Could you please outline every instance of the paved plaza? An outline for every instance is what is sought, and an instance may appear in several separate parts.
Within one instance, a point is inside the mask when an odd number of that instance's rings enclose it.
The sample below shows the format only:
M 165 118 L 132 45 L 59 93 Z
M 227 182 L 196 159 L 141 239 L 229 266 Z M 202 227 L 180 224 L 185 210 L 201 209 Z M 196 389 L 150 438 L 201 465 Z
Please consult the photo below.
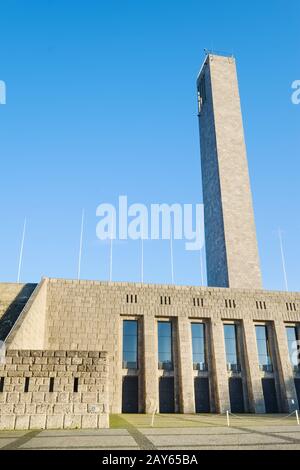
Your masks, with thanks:
M 230 417 L 230 427 L 227 426 L 226 415 L 159 415 L 155 416 L 153 428 L 151 424 L 151 415 L 125 415 L 111 415 L 110 420 L 110 429 L 60 430 L 4 431 L 0 431 L 0 450 L 48 449 L 119 450 L 203 450 L 234 449 L 253 450 L 300 449 L 300 429 L 295 416 L 287 417 L 278 415 L 266 416 L 243 415 Z

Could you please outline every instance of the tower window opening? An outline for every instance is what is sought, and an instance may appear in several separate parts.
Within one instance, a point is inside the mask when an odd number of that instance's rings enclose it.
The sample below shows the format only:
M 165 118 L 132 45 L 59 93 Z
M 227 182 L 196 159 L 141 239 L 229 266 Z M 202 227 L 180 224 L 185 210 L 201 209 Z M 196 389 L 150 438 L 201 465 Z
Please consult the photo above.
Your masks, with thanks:
M 24 392 L 27 393 L 29 390 L 29 382 L 30 378 L 28 377 L 26 377 L 25 380 Z
M 50 377 L 49 390 L 49 391 L 51 394 L 54 390 L 54 377 Z
M 73 392 L 75 393 L 79 392 L 78 391 L 79 378 L 77 377 L 75 377 L 74 380 Z

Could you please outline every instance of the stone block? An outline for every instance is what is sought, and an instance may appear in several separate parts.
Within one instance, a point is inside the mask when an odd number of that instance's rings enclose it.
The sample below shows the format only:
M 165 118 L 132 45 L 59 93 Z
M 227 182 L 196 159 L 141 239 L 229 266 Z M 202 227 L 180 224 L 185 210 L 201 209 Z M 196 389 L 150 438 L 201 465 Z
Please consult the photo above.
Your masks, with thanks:
M 89 404 L 88 403 L 87 408 L 88 413 L 93 414 L 99 414 L 102 410 L 102 406 L 98 404 Z
M 79 357 L 75 357 L 73 358 L 72 359 L 72 365 L 81 365 L 83 363 L 83 359 Z
M 1 413 L 0 416 L 0 430 L 13 430 L 15 426 L 15 419 L 16 419 L 14 415 L 6 415 Z
M 30 355 L 30 350 L 19 350 L 18 353 L 19 356 L 22 357 L 28 357 L 29 359 Z
M 19 396 L 19 402 L 22 403 L 31 403 L 32 399 L 32 392 L 27 392 L 29 393 L 20 393 Z
M 49 392 L 45 393 L 45 394 L 44 398 L 45 402 L 50 403 L 55 403 L 57 401 L 57 397 L 58 393 L 54 391 L 55 392 Z
M 63 427 L 63 415 L 48 415 L 46 421 L 46 429 L 62 429 Z
M 58 350 L 54 352 L 54 356 L 57 357 L 66 357 L 66 350 Z
M 16 415 L 15 425 L 15 429 L 18 430 L 24 430 L 29 429 L 29 424 L 30 416 L 25 414 L 23 415 Z
M 6 352 L 6 356 L 9 357 L 17 357 L 22 355 L 18 353 L 20 353 L 20 351 L 18 350 L 8 349 Z
M 82 393 L 82 397 L 81 399 L 82 403 L 93 404 L 96 402 L 97 402 L 97 393 L 93 392 L 94 393 L 88 392 L 84 392 Z
M 80 429 L 81 427 L 81 422 L 82 418 L 80 414 L 66 414 L 64 417 L 64 428 L 69 429 Z
M 19 404 L 21 403 L 14 405 L 13 413 L 14 412 L 16 414 L 25 414 L 25 404 Z
M 3 392 L 1 393 L 0 394 L 0 404 L 5 403 L 6 403 L 7 393 L 8 392 Z
M 98 428 L 109 428 L 109 415 L 107 414 L 102 414 L 98 415 Z
M 39 350 L 31 350 L 30 352 L 30 356 L 36 358 L 36 357 L 40 357 L 42 356 L 42 352 Z
M 8 392 L 6 396 L 7 397 L 6 399 L 7 403 L 12 403 L 17 404 L 19 401 L 20 394 L 18 393 L 12 392 Z
M 36 413 L 36 407 L 37 405 L 33 403 L 27 403 L 29 404 L 25 404 L 25 413 L 31 415 L 37 414 Z
M 87 404 L 83 403 L 74 403 L 73 408 L 74 414 L 87 414 Z
M 53 413 L 56 414 L 71 414 L 73 410 L 73 405 L 70 403 L 66 403 L 68 404 L 55 404 L 53 408 Z
M 96 415 L 83 415 L 82 418 L 82 428 L 92 429 L 94 428 L 98 428 L 98 415 L 94 414 Z
M 69 395 L 71 395 L 67 392 L 58 392 L 57 395 L 57 403 L 68 403 L 69 401 Z
M 13 413 L 14 407 L 15 405 L 12 403 L 8 403 L 4 404 L 0 404 L 0 415 L 2 414 L 6 415 L 11 414 Z
M 54 405 L 51 403 L 38 403 L 36 406 L 36 413 L 39 414 L 51 414 L 53 413 L 53 409 Z
M 69 401 L 75 404 L 76 403 L 81 403 L 82 398 L 81 396 L 82 394 L 78 392 L 79 393 L 70 393 L 69 396 Z
M 29 425 L 30 429 L 45 429 L 46 427 L 46 415 L 38 414 L 40 415 L 31 415 L 30 418 L 30 423 Z
M 44 403 L 44 399 L 45 395 L 43 392 L 32 392 L 32 402 L 37 403 L 35 404 Z

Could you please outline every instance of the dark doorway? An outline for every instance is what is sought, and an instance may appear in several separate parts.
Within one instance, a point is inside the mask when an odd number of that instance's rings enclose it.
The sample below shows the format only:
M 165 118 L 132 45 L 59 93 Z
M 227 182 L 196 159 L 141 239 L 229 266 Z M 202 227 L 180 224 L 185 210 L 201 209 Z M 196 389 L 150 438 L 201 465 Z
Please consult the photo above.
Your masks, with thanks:
M 123 376 L 122 393 L 122 413 L 138 413 L 138 376 Z
M 161 377 L 159 381 L 159 412 L 162 413 L 174 413 L 175 411 L 174 392 L 174 377 Z
M 300 380 L 299 378 L 295 378 L 294 380 L 295 386 L 298 402 L 298 409 L 300 406 Z
M 243 413 L 245 412 L 244 403 L 243 388 L 242 379 L 237 377 L 230 377 L 229 380 L 229 390 L 230 400 L 231 412 L 234 413 Z
M 210 408 L 209 385 L 209 379 L 206 377 L 196 377 L 194 380 L 195 402 L 195 407 L 196 413 L 208 413 L 210 412 Z
M 271 378 L 270 379 L 264 378 L 262 380 L 262 385 L 264 398 L 266 413 L 278 413 L 278 405 L 276 393 L 275 380 Z

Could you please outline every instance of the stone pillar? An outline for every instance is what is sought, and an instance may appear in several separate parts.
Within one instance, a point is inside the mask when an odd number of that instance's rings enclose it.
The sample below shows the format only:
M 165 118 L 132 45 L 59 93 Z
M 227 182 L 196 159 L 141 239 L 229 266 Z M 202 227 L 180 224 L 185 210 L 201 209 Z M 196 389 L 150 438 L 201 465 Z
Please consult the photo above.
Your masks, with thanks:
M 230 409 L 230 402 L 226 361 L 225 347 L 223 327 L 223 322 L 219 319 L 215 319 L 217 320 L 212 320 L 211 327 L 212 344 L 213 364 L 213 378 L 215 387 L 215 399 L 216 409 L 219 413 L 223 413 Z
M 190 321 L 186 318 L 178 317 L 178 333 L 177 338 L 178 342 L 178 346 L 177 350 L 179 354 L 179 373 L 180 395 L 180 411 L 183 413 L 195 413 L 194 383 L 193 369 L 192 364 L 192 355 L 191 326 Z
M 289 355 L 285 325 L 283 321 L 275 320 L 274 323 L 275 336 L 276 340 L 275 344 L 276 358 L 277 363 L 280 388 L 283 402 L 282 404 L 285 412 L 290 413 L 298 408 L 298 404 L 297 395 L 295 387 L 293 370 Z
M 158 348 L 157 343 L 157 333 L 156 328 L 157 326 L 155 318 L 150 316 L 144 316 L 144 376 L 145 398 L 145 413 L 151 413 L 154 411 L 154 407 L 158 407 L 159 403 L 158 388 L 158 359 L 157 352 Z
M 265 406 L 262 385 L 261 377 L 261 373 L 259 367 L 257 347 L 256 341 L 255 328 L 253 320 L 249 319 L 244 319 L 243 322 L 244 333 L 244 337 L 245 362 L 247 373 L 247 381 L 249 397 L 249 401 L 251 410 L 256 413 L 265 413 Z

